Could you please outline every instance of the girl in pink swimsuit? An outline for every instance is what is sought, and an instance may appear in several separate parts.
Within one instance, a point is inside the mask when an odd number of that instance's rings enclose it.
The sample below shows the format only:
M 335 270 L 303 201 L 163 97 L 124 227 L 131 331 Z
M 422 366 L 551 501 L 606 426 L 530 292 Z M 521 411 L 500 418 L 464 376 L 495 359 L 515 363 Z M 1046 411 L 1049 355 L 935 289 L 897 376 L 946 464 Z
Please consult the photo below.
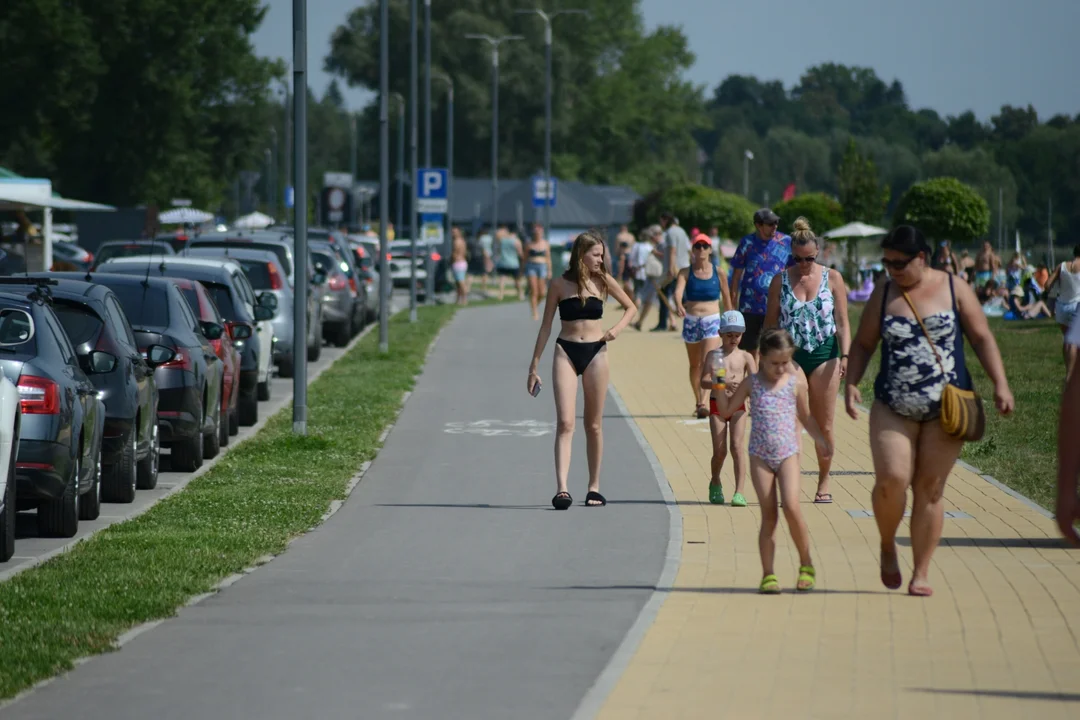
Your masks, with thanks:
M 775 543 L 774 537 L 778 522 L 777 485 L 786 520 L 800 556 L 800 566 L 796 588 L 800 591 L 810 591 L 815 585 L 815 571 L 811 561 L 809 533 L 799 505 L 801 471 L 799 462 L 801 447 L 797 418 L 815 441 L 819 457 L 831 457 L 832 450 L 809 411 L 806 376 L 793 361 L 794 341 L 785 329 L 772 328 L 762 332 L 759 343 L 760 368 L 730 396 L 720 392 L 716 398 L 719 411 L 726 415 L 749 399 L 751 423 L 749 449 L 751 478 L 762 509 L 762 523 L 759 534 L 759 547 L 763 570 L 763 578 L 759 589 L 764 594 L 780 593 L 779 581 L 774 573 Z

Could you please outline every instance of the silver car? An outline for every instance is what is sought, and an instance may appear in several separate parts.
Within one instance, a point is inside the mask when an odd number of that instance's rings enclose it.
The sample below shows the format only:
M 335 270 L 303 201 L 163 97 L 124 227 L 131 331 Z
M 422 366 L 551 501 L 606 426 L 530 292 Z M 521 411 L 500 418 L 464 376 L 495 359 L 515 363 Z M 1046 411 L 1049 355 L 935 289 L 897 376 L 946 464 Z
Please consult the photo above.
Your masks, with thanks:
M 367 318 L 365 310 L 367 289 L 361 282 L 347 254 L 336 245 L 326 241 L 312 240 L 309 244 L 309 252 L 317 270 L 327 276 L 323 298 L 323 322 L 324 334 L 335 346 L 344 347 L 364 326 Z

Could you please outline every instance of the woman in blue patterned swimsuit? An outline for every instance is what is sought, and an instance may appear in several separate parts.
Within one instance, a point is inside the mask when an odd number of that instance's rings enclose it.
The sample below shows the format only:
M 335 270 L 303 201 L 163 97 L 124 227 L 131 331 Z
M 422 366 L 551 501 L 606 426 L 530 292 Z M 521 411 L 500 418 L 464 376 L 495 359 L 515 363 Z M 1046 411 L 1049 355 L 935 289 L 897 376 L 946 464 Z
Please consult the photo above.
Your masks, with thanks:
M 889 590 L 901 587 L 902 580 L 894 537 L 905 513 L 907 487 L 914 489 L 910 528 L 914 562 L 908 594 L 922 596 L 933 594 L 927 579 L 930 563 L 943 529 L 943 488 L 964 443 L 943 433 L 939 419 L 941 393 L 948 382 L 963 388 L 973 387 L 964 359 L 964 336 L 968 338 L 994 386 L 994 402 L 1001 415 L 1011 414 L 1014 403 L 998 348 L 974 291 L 967 283 L 953 281 L 953 275 L 930 268 L 931 249 L 922 234 L 912 226 L 898 226 L 882 242 L 884 264 L 890 279 L 876 287 L 864 311 L 852 346 L 846 378 L 846 407 L 853 419 L 862 400 L 858 385 L 880 340 L 882 344 L 881 368 L 875 382 L 873 405 L 870 414 L 870 441 L 876 478 L 872 497 L 874 514 L 881 536 L 881 580 Z M 909 298 L 923 320 L 930 338 L 922 331 L 909 304 Z

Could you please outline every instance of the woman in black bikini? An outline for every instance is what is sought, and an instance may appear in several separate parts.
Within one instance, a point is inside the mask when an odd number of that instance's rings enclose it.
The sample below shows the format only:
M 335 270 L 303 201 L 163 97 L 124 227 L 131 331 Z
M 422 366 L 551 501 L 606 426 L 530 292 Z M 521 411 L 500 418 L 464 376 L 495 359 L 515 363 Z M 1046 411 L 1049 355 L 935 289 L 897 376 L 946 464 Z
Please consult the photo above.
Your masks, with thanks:
M 527 380 L 527 390 L 535 396 L 541 381 L 537 372 L 539 361 L 549 338 L 556 309 L 560 312 L 561 328 L 554 352 L 552 372 L 557 418 L 557 429 L 555 443 L 557 492 L 551 502 L 557 510 L 566 510 L 573 502 L 567 488 L 567 482 L 576 412 L 577 376 L 582 378 L 589 478 L 586 506 L 604 506 L 607 500 L 599 493 L 599 479 L 602 454 L 602 419 L 609 377 L 606 344 L 615 339 L 634 317 L 637 309 L 617 279 L 608 274 L 606 263 L 606 245 L 602 236 L 593 231 L 588 231 L 575 238 L 568 267 L 561 277 L 553 280 L 550 286 Z M 601 324 L 605 300 L 610 293 L 624 309 L 622 317 L 611 330 L 604 331 Z

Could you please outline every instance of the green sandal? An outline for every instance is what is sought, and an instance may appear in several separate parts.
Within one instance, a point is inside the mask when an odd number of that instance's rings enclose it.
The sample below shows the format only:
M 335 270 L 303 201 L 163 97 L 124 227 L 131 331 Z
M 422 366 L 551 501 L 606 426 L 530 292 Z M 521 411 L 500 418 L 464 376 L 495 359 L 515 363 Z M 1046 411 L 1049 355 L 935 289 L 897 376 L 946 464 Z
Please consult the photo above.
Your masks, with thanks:
M 735 492 L 731 499 L 731 507 L 747 507 L 747 502 L 744 496 L 740 492 Z
M 814 589 L 816 580 L 815 569 L 811 566 L 800 566 L 796 589 L 801 592 L 805 592 Z
M 781 591 L 778 580 L 775 574 L 771 574 L 765 576 L 762 580 L 759 589 L 760 593 L 765 594 L 779 594 Z
M 711 504 L 723 505 L 725 501 L 722 484 L 710 484 L 709 489 L 709 500 Z

